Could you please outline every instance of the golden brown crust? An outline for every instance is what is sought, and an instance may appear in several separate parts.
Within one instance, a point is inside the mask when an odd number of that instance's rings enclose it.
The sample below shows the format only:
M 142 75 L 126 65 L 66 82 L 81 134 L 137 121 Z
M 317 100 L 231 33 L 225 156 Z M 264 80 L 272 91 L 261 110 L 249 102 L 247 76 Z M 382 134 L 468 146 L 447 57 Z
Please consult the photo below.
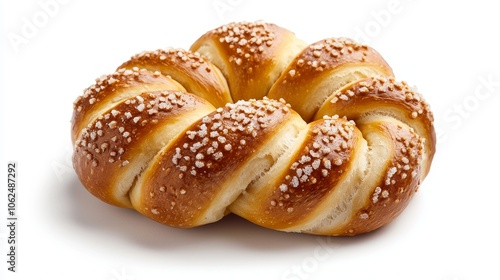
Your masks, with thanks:
M 94 120 L 98 115 L 107 110 L 111 105 L 119 102 L 127 98 L 133 97 L 143 92 L 161 90 L 177 90 L 186 91 L 183 87 L 175 81 L 168 77 L 143 69 L 135 67 L 131 69 L 121 69 L 111 74 L 102 76 L 96 79 L 96 83 L 85 90 L 82 96 L 78 97 L 73 104 L 74 110 L 71 122 L 72 126 L 71 134 L 73 143 L 76 140 L 81 130 L 86 127 L 88 123 Z
M 133 208 L 151 219 L 170 226 L 189 228 L 213 222 L 232 212 L 256 224 L 277 230 L 325 235 L 355 235 L 374 230 L 394 220 L 405 208 L 430 170 L 436 141 L 431 110 L 420 94 L 406 83 L 396 81 L 388 64 L 375 50 L 344 38 L 330 38 L 307 46 L 291 32 L 276 25 L 262 22 L 240 22 L 222 26 L 206 33 L 193 44 L 190 51 L 178 49 L 159 50 L 137 54 L 119 67 L 115 73 L 100 78 L 75 101 L 71 132 L 74 148 L 73 163 L 80 181 L 93 195 L 110 204 Z
M 371 129 L 376 130 L 380 134 L 388 137 L 393 146 L 389 149 L 392 153 L 387 164 L 383 169 L 382 175 L 377 182 L 372 182 L 372 186 L 376 186 L 371 190 L 371 194 L 367 197 L 362 208 L 352 212 L 349 222 L 342 227 L 336 230 L 333 234 L 338 235 L 355 235 L 361 233 L 367 232 L 377 229 L 395 219 L 405 208 L 417 190 L 420 183 L 421 166 L 423 146 L 423 139 L 418 136 L 413 130 L 409 130 L 405 127 L 387 122 L 374 122 L 361 127 L 362 132 Z
M 392 70 L 380 54 L 373 49 L 365 45 L 358 44 L 350 39 L 340 38 L 329 38 L 310 45 L 299 54 L 295 58 L 283 72 L 271 89 L 268 96 L 275 99 L 284 98 L 306 121 L 310 121 L 318 109 L 329 95 L 337 89 L 347 84 L 366 77 L 370 75 L 380 75 L 389 76 L 393 75 Z M 325 81 L 329 84 L 324 86 Z
M 426 151 L 426 156 L 424 164 L 422 180 L 429 171 L 431 163 L 435 152 L 436 137 L 433 123 L 434 119 L 433 115 L 428 104 L 423 98 L 419 92 L 412 88 L 405 82 L 398 82 L 392 77 L 382 77 L 378 76 L 360 80 L 348 85 L 331 95 L 317 113 L 315 117 L 316 119 L 320 118 L 324 115 L 338 114 L 342 116 L 346 116 L 351 119 L 361 123 L 361 118 L 376 114 L 389 115 L 407 124 L 418 132 L 420 136 L 425 139 Z
M 159 222 L 178 227 L 192 227 L 207 223 L 203 217 L 218 196 L 229 188 L 236 188 L 227 183 L 247 165 L 269 139 L 274 132 L 286 118 L 290 118 L 292 113 L 286 105 L 280 102 L 265 100 L 258 101 L 242 101 L 220 108 L 191 125 L 181 134 L 155 158 L 153 165 L 141 180 L 141 194 L 140 205 L 134 205 L 138 211 Z M 229 201 L 224 209 L 232 202 Z
M 137 161 L 143 160 L 147 162 L 154 155 L 170 140 L 166 137 L 159 143 L 154 143 L 153 139 L 155 135 L 161 133 L 165 130 L 178 130 L 176 122 L 180 122 L 184 118 L 192 117 L 190 112 L 196 109 L 201 112 L 214 109 L 209 103 L 193 95 L 175 91 L 163 91 L 161 92 L 147 92 L 125 100 L 104 112 L 94 121 L 81 131 L 81 135 L 75 143 L 73 159 L 76 172 L 85 187 L 95 196 L 108 203 L 126 207 L 131 206 L 126 195 L 131 185 L 125 186 L 127 190 L 118 190 L 119 186 L 127 175 L 134 172 L 129 167 L 137 168 L 137 163 L 141 166 L 145 164 Z M 149 155 L 142 159 L 142 155 Z
M 305 45 L 302 41 L 296 38 L 294 33 L 276 25 L 263 22 L 238 22 L 225 25 L 208 32 L 201 37 L 192 45 L 191 50 L 202 54 L 212 60 L 214 64 L 221 69 L 228 82 L 234 100 L 247 100 L 252 98 L 259 99 L 267 95 L 270 88 L 289 62 Z
M 353 155 L 353 149 L 356 145 L 357 139 L 362 137 L 353 122 L 334 116 L 333 118 L 327 117 L 309 124 L 307 128 L 307 135 L 297 147 L 292 156 L 286 159 L 287 163 L 277 179 L 272 182 L 273 186 L 265 189 L 265 194 L 252 193 L 243 203 L 248 206 L 232 207 L 233 212 L 257 224 L 265 227 L 284 230 L 299 226 L 314 218 L 314 213 L 320 205 L 325 203 L 326 198 L 333 193 L 339 181 L 348 173 Z M 250 211 L 241 211 L 240 208 L 252 209 Z M 260 201 L 253 199 L 260 196 Z
M 165 50 L 159 49 L 155 51 L 143 52 L 135 55 L 128 61 L 122 64 L 118 69 L 132 69 L 135 67 L 144 68 L 153 72 L 157 71 L 165 76 L 169 76 L 184 86 L 188 92 L 195 94 L 207 100 L 215 106 L 219 107 L 232 102 L 232 101 L 226 81 L 217 67 L 196 53 L 180 49 L 171 49 Z

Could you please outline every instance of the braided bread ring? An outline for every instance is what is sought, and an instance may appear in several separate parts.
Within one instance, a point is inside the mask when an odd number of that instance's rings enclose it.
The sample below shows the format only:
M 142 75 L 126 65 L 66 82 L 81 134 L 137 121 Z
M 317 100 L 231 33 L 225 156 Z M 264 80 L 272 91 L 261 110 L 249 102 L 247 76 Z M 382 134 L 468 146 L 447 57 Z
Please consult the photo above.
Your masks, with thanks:
M 91 194 L 112 205 L 131 208 L 156 221 L 174 227 L 189 228 L 215 222 L 229 213 L 234 213 L 260 226 L 288 232 L 301 232 L 320 235 L 354 235 L 374 230 L 392 221 L 403 211 L 428 173 L 435 151 L 435 136 L 432 112 L 420 94 L 405 83 L 396 81 L 391 68 L 376 50 L 344 38 L 330 38 L 308 45 L 284 28 L 265 22 L 240 22 L 221 26 L 201 36 L 188 51 L 180 49 L 159 50 L 137 54 L 119 67 L 115 73 L 101 77 L 75 101 L 71 133 L 74 149 L 73 164 L 80 181 Z

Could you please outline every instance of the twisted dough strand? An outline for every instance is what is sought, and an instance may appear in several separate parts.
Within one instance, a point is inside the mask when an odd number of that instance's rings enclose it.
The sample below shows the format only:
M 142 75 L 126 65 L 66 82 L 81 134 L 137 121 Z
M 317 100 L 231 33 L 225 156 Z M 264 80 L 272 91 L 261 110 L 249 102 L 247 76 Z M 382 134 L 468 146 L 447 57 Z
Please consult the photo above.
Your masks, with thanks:
M 76 172 L 82 183 L 93 195 L 110 204 L 132 208 L 156 221 L 171 226 L 188 228 L 214 222 L 231 212 L 259 225 L 277 230 L 326 235 L 354 235 L 374 230 L 390 222 L 402 212 L 429 171 L 435 149 L 435 138 L 432 113 L 420 94 L 406 84 L 395 80 L 391 68 L 375 50 L 343 38 L 326 39 L 308 46 L 291 32 L 272 24 L 256 22 L 252 23 L 231 23 L 208 32 L 197 40 L 189 51 L 174 49 L 142 52 L 120 66 L 115 73 L 100 78 L 75 101 L 71 132 L 74 149 L 73 161 Z

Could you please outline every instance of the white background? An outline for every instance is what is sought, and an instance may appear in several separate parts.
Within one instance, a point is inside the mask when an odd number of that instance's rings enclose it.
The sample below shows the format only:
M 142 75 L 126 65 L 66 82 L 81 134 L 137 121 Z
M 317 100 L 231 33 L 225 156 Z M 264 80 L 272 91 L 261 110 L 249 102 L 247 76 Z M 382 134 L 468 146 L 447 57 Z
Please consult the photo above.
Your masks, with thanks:
M 261 1 L 239 0 L 174 1 L 127 1 L 26 0 L 1 2 L 1 75 L 0 110 L 1 114 L 0 211 L 1 279 L 104 279 L 108 280 L 153 279 L 428 279 L 442 280 L 500 279 L 499 257 L 500 247 L 499 212 L 500 185 L 498 180 L 500 151 L 498 141 L 500 93 L 500 52 L 499 33 L 500 19 L 494 1 L 428 1 L 392 0 L 364 1 Z M 73 101 L 100 75 L 109 73 L 136 52 L 172 46 L 186 49 L 204 32 L 230 21 L 251 21 L 260 19 L 275 23 L 293 31 L 301 38 L 310 43 L 329 37 L 352 37 L 377 49 L 394 69 L 397 78 L 418 86 L 434 111 L 439 144 L 431 172 L 405 212 L 390 225 L 376 232 L 352 238 L 331 238 L 282 233 L 257 227 L 239 218 L 230 216 L 217 223 L 192 230 L 173 229 L 156 223 L 132 211 L 109 206 L 94 198 L 81 186 L 71 167 L 70 121 Z M 6 183 L 7 163 L 10 159 L 18 163 L 17 211 L 18 221 L 17 240 L 18 244 L 16 273 L 7 272 L 7 198 Z

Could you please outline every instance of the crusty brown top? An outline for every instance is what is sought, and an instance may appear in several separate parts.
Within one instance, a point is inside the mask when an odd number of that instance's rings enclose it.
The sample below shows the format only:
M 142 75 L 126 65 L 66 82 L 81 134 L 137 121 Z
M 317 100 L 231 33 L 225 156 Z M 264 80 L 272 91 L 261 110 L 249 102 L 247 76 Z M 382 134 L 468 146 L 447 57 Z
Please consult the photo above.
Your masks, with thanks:
M 308 134 L 301 147 L 291 160 L 289 169 L 283 171 L 280 181 L 259 212 L 267 214 L 260 217 L 259 224 L 274 228 L 287 228 L 301 223 L 324 201 L 325 197 L 335 189 L 339 181 L 349 170 L 354 148 L 361 134 L 352 121 L 348 121 L 334 116 L 310 123 Z
M 166 76 L 170 76 L 184 86 L 188 92 L 195 94 L 207 100 L 217 107 L 233 102 L 232 101 L 226 81 L 218 69 L 211 63 L 197 53 L 181 49 L 169 49 L 165 50 L 159 49 L 154 51 L 145 51 L 135 55 L 128 61 L 122 64 L 119 68 L 133 69 L 135 67 L 144 68 L 154 72 L 161 73 Z
M 355 64 L 360 65 L 362 64 L 373 65 L 378 68 L 385 68 L 389 75 L 393 71 L 383 58 L 372 48 L 366 45 L 359 44 L 347 38 L 328 38 L 310 45 L 301 52 L 290 64 L 284 74 L 277 83 L 287 84 L 291 88 L 301 83 L 302 79 L 307 80 L 311 80 L 318 76 L 321 72 L 331 70 L 346 64 Z
M 268 96 L 271 98 L 283 98 L 289 102 L 296 111 L 304 117 L 306 121 L 310 121 L 321 104 L 328 96 L 321 98 L 320 93 L 323 81 L 329 80 L 332 88 L 325 94 L 330 94 L 336 90 L 335 86 L 341 86 L 355 81 L 358 76 L 374 72 L 380 75 L 389 76 L 393 75 L 392 70 L 380 54 L 371 47 L 357 43 L 349 39 L 343 38 L 328 38 L 315 43 L 308 46 L 298 55 L 294 59 L 283 72 L 271 89 Z M 350 75 L 337 73 L 344 70 L 352 72 Z M 308 102 L 319 103 L 315 106 L 307 104 Z M 337 78 L 337 82 L 332 80 Z
M 427 157 L 424 170 L 424 174 L 429 173 L 430 163 L 434 157 L 436 137 L 433 123 L 434 119 L 433 114 L 428 104 L 417 90 L 411 87 L 405 82 L 396 81 L 394 77 L 382 77 L 378 76 L 364 79 L 346 86 L 342 89 L 331 96 L 320 109 L 314 118 L 320 118 L 324 115 L 338 114 L 342 116 L 347 116 L 351 119 L 357 121 L 362 117 L 372 114 L 388 114 L 406 123 L 417 131 L 419 135 L 425 139 Z M 377 101 L 375 107 L 373 101 Z
M 274 24 L 263 22 L 233 22 L 212 30 L 208 32 L 201 37 L 192 45 L 191 49 L 196 51 L 206 44 L 212 44 L 218 51 L 217 56 L 217 60 L 226 62 L 226 65 L 218 65 L 221 69 L 228 80 L 229 86 L 234 100 L 247 100 L 251 98 L 255 98 L 259 99 L 265 96 L 274 81 L 271 73 L 277 71 L 281 73 L 282 69 L 274 69 L 281 64 L 277 62 L 282 60 L 284 55 L 288 53 L 287 47 L 287 43 L 293 42 L 295 35 L 290 31 Z
M 227 179 L 232 177 L 234 173 L 267 138 L 273 131 L 285 118 L 289 117 L 290 111 L 286 104 L 277 101 L 264 99 L 259 101 L 242 101 L 219 108 L 214 112 L 194 123 L 176 139 L 172 146 L 168 147 L 157 159 L 151 173 L 147 174 L 143 182 L 143 195 L 146 200 L 145 205 L 153 205 L 144 213 L 157 220 L 180 227 L 193 227 L 193 223 L 218 194 Z
M 116 103 L 144 92 L 158 90 L 180 90 L 184 91 L 183 87 L 169 77 L 164 76 L 157 72 L 152 72 L 142 68 L 134 67 L 131 69 L 120 69 L 111 74 L 104 75 L 96 79 L 95 83 L 86 89 L 83 94 L 76 99 L 73 105 L 74 108 L 72 120 L 72 142 L 76 141 L 81 130 L 91 121 L 92 121 L 104 111 L 108 110 L 110 104 Z
M 158 128 L 166 123 L 174 121 L 184 113 L 200 107 L 200 103 L 207 102 L 195 96 L 177 91 L 162 91 L 160 92 L 146 92 L 123 101 L 104 113 L 82 130 L 81 136 L 75 143 L 75 149 L 73 159 L 77 173 L 92 175 L 90 176 L 81 176 L 82 182 L 91 193 L 105 201 L 112 203 L 122 204 L 114 199 L 112 194 L 115 190 L 116 175 L 124 171 L 130 163 L 134 162 L 141 151 L 141 146 L 144 145 L 150 134 L 154 133 Z
M 337 110 L 341 109 L 348 110 L 348 108 L 355 107 L 371 101 L 375 98 L 391 105 L 403 107 L 407 114 L 406 119 L 414 119 L 418 118 L 425 122 L 427 126 L 431 126 L 434 120 L 433 115 L 428 104 L 423 98 L 419 92 L 412 88 L 405 82 L 396 81 L 394 77 L 385 77 L 377 76 L 363 79 L 345 87 L 332 95 L 329 101 L 332 105 L 324 105 L 327 107 L 333 107 Z M 318 119 L 322 117 L 321 111 L 316 114 L 315 118 Z M 373 111 L 377 111 L 375 108 Z
M 374 129 L 391 139 L 394 146 L 389 148 L 393 153 L 388 165 L 385 170 L 384 175 L 378 182 L 373 182 L 376 186 L 372 194 L 365 203 L 364 207 L 358 211 L 352 214 L 352 218 L 350 222 L 343 227 L 338 234 L 347 235 L 355 235 L 364 232 L 370 231 L 370 229 L 378 228 L 388 223 L 398 216 L 406 207 L 415 192 L 417 191 L 420 184 L 420 179 L 423 144 L 423 139 L 413 131 L 405 129 L 398 125 L 386 122 L 369 124 L 370 129 Z

